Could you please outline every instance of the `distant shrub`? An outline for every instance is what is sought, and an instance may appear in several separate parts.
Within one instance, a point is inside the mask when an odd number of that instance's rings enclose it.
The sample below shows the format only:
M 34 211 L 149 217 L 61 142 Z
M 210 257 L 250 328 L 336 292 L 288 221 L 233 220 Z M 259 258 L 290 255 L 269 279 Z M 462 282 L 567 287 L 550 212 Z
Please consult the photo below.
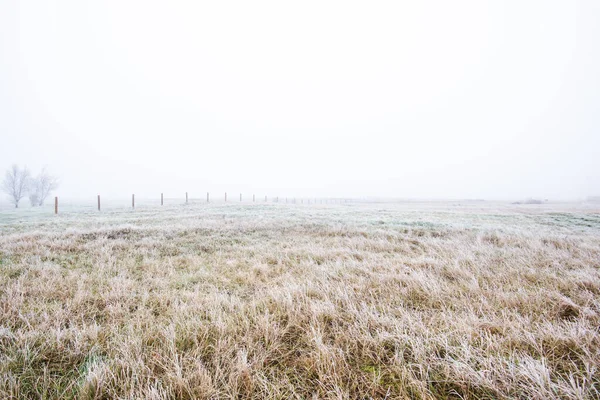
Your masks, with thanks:
M 538 199 L 534 199 L 530 198 L 530 199 L 525 200 L 524 204 L 542 204 L 543 202 L 543 201 Z

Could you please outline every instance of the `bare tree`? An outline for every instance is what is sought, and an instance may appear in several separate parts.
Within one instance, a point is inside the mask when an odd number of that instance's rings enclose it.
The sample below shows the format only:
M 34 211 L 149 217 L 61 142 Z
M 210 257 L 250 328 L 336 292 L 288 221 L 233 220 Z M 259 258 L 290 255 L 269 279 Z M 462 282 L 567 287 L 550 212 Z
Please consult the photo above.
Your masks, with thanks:
M 42 206 L 50 193 L 58 188 L 59 182 L 57 178 L 46 171 L 45 167 L 36 178 L 30 178 L 29 183 L 29 198 L 32 206 Z
M 30 174 L 29 170 L 25 167 L 22 169 L 14 163 L 11 168 L 6 171 L 4 179 L 2 183 L 2 189 L 8 196 L 11 201 L 17 209 L 21 199 L 26 195 L 28 188 Z

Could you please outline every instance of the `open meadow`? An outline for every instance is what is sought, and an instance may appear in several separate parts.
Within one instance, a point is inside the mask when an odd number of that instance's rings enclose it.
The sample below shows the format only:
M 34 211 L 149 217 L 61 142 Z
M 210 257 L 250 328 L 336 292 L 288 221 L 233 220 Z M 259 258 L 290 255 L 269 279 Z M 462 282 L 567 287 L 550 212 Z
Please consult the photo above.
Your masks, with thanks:
M 248 203 L 208 204 L 199 201 L 184 205 L 147 206 L 138 209 L 72 210 L 53 215 L 51 210 L 5 210 L 0 213 L 0 398 L 154 399 L 237 398 L 294 398 L 483 399 L 487 398 L 582 399 L 600 398 L 600 206 L 577 204 L 516 205 L 484 202 L 433 202 L 317 204 Z

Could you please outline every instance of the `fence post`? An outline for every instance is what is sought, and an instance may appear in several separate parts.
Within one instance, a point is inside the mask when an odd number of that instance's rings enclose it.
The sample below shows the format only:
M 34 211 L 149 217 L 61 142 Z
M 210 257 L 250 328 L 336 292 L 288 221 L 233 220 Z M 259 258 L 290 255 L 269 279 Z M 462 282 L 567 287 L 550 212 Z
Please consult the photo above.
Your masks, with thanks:
M 226 203 L 227 201 L 227 193 L 225 191 L 224 199 Z
M 163 204 L 163 193 L 161 193 L 161 207 Z
M 255 194 L 253 194 L 253 202 L 255 202 Z
M 101 209 L 101 204 L 100 195 L 97 196 L 97 201 L 98 211 L 102 210 Z
M 240 193 L 240 202 L 242 202 L 242 193 Z
M 186 197 L 186 204 L 188 204 L 188 192 L 185 193 Z
M 135 196 L 136 195 L 132 194 L 132 209 L 136 208 L 135 207 Z
M 265 200 L 263 201 L 267 202 L 267 196 L 265 194 Z
M 55 197 L 55 214 L 58 214 L 58 197 Z
M 209 203 L 209 192 L 207 192 L 207 203 Z

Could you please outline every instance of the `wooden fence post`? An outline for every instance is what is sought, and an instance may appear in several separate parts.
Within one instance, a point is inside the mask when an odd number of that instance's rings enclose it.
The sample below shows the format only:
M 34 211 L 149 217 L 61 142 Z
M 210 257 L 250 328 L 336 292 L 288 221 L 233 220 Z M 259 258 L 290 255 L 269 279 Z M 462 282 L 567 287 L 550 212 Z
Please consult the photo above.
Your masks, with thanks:
M 255 194 L 253 194 L 253 202 L 255 202 Z
M 163 204 L 163 193 L 161 193 L 161 207 Z
M 97 196 L 97 201 L 98 211 L 101 211 L 101 204 L 100 195 Z
M 207 198 L 206 196 L 207 202 L 208 204 L 209 202 L 209 192 L 207 192 Z
M 58 214 L 58 197 L 55 197 L 55 214 Z
M 242 202 L 242 193 L 240 193 L 240 202 Z
M 136 208 L 135 207 L 135 196 L 136 195 L 132 194 L 132 209 Z
M 226 203 L 227 201 L 227 193 L 225 191 L 224 199 Z
M 188 192 L 185 193 L 186 197 L 186 204 L 188 204 Z

